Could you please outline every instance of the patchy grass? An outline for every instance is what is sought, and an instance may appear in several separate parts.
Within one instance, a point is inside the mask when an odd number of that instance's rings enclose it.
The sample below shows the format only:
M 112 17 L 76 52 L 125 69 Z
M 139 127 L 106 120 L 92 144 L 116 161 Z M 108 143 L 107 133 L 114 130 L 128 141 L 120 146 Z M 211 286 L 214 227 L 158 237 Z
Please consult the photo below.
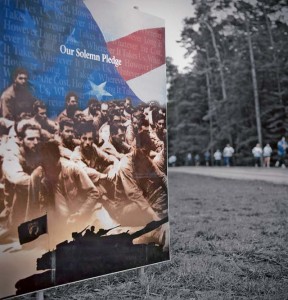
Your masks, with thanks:
M 171 261 L 157 265 L 146 267 L 144 274 L 140 275 L 138 270 L 133 270 L 60 287 L 45 291 L 45 298 L 53 299 L 173 299 L 207 300 L 212 299 L 267 299 L 279 300 L 288 299 L 288 187 L 261 182 L 243 181 L 238 181 L 172 173 L 169 178 L 170 198 L 171 254 Z M 32 299 L 32 295 L 20 297 L 19 299 Z

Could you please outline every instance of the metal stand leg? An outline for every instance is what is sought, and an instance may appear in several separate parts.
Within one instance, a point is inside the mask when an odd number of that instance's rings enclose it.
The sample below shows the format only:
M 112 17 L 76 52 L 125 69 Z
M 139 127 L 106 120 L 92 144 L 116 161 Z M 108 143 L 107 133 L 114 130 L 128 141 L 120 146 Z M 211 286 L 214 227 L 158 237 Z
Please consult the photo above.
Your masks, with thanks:
M 44 292 L 43 291 L 40 291 L 36 292 L 36 300 L 44 300 Z
M 145 284 L 146 278 L 144 267 L 140 267 L 138 270 L 138 273 L 140 284 L 143 285 Z

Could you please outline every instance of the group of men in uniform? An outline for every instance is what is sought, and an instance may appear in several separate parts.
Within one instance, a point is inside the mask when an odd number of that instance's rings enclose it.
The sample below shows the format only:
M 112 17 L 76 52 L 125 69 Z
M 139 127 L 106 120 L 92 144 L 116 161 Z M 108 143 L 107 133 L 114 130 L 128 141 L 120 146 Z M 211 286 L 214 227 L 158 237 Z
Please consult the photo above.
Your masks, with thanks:
M 65 238 L 67 234 L 91 224 L 101 228 L 117 224 L 124 226 L 142 226 L 153 220 L 159 220 L 168 214 L 166 166 L 166 149 L 165 108 L 159 106 L 156 101 L 133 107 L 131 98 L 101 102 L 96 99 L 89 99 L 87 108 L 83 111 L 79 109 L 79 99 L 76 93 L 70 92 L 66 95 L 64 111 L 54 120 L 49 119 L 46 104 L 32 95 L 27 87 L 28 75 L 26 69 L 16 69 L 12 85 L 2 93 L 0 104 L 0 138 L 1 182 L 2 186 L 0 220 L 0 238 L 15 236 L 18 225 L 47 213 L 48 217 L 48 227 L 54 235 Z M 163 235 L 159 239 L 159 243 L 163 242 Z

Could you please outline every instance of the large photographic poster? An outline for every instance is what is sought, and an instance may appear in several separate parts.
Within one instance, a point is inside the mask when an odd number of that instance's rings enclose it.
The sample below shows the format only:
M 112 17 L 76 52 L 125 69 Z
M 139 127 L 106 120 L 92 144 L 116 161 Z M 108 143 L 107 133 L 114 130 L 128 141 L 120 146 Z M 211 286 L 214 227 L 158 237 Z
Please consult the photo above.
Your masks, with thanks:
M 63 284 L 169 260 L 169 238 L 166 151 L 166 104 L 164 22 L 158 18 L 102 0 L 20 0 L 2 0 L 1 5 L 1 51 L 0 148 L 1 167 L 0 198 L 0 298 L 23 294 Z

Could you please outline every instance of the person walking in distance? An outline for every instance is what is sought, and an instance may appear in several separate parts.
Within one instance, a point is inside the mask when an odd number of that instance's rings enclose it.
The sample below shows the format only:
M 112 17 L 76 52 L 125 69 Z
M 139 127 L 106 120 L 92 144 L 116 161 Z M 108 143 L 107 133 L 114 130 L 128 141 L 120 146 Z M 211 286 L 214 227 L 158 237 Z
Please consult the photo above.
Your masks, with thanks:
M 204 154 L 205 164 L 207 166 L 211 165 L 210 164 L 210 153 L 207 149 Z
M 197 152 L 194 157 L 195 162 L 195 166 L 200 166 L 200 156 Z
M 269 143 L 267 143 L 264 148 L 263 151 L 264 163 L 264 167 L 270 168 L 270 162 L 272 151 L 272 149 Z
M 258 142 L 255 147 L 252 149 L 252 153 L 254 157 L 255 168 L 256 167 L 261 166 L 261 162 L 262 156 L 263 151 L 262 148 Z
M 285 139 L 285 137 L 282 137 L 280 141 L 278 141 L 277 145 L 277 149 L 278 159 L 275 165 L 277 167 L 283 166 L 281 167 L 284 168 L 286 167 L 285 162 L 286 151 L 287 147 L 287 143 Z
M 224 149 L 223 149 L 224 165 L 228 167 L 230 167 L 232 162 L 232 157 L 234 153 L 234 148 L 229 144 L 228 143 Z
M 215 165 L 217 166 L 221 166 L 222 153 L 221 152 L 218 148 L 214 154 Z
M 185 166 L 186 165 L 187 166 L 191 166 L 192 164 L 192 160 L 193 158 L 191 152 L 188 152 L 186 156 Z

